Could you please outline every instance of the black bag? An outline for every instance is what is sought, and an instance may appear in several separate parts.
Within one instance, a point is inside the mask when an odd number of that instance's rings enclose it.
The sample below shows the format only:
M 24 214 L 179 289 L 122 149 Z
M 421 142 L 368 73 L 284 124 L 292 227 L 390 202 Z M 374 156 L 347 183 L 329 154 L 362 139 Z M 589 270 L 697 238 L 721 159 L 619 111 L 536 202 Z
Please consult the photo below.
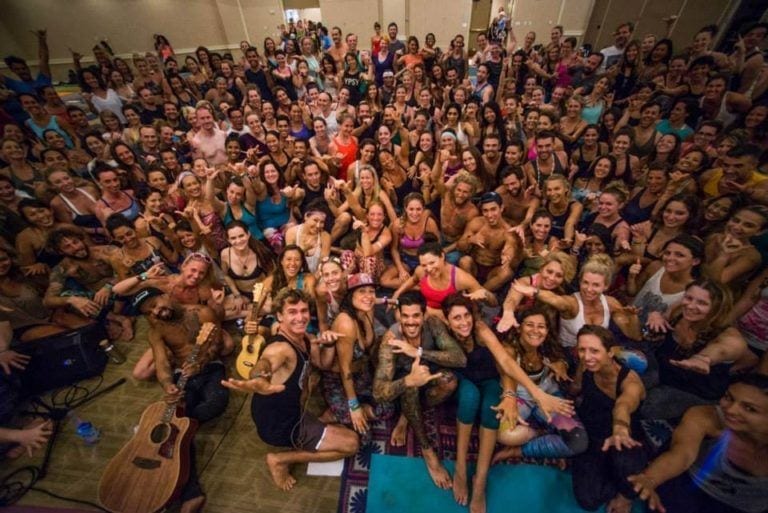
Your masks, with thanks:
M 36 395 L 42 392 L 71 385 L 75 382 L 101 374 L 106 366 L 109 357 L 99 348 L 99 343 L 108 337 L 105 330 L 101 324 L 93 324 L 79 329 L 32 341 L 14 344 L 13 350 L 31 357 L 25 370 L 21 374 L 22 396 Z

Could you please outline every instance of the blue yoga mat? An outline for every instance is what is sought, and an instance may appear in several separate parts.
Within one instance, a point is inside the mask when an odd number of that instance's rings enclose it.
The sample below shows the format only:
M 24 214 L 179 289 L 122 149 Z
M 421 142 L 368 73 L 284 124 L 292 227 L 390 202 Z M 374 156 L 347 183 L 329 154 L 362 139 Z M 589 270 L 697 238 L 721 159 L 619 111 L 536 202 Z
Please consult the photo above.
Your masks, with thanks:
M 368 489 L 366 513 L 466 513 L 468 508 L 457 504 L 453 498 L 452 490 L 441 490 L 434 485 L 421 458 L 373 454 Z M 573 494 L 570 474 L 553 467 L 520 464 L 516 465 L 495 465 L 490 469 L 487 490 L 487 513 L 581 513 L 586 511 L 578 506 Z M 453 461 L 443 461 L 451 475 L 454 467 Z M 643 505 L 636 503 L 632 512 L 644 512 Z

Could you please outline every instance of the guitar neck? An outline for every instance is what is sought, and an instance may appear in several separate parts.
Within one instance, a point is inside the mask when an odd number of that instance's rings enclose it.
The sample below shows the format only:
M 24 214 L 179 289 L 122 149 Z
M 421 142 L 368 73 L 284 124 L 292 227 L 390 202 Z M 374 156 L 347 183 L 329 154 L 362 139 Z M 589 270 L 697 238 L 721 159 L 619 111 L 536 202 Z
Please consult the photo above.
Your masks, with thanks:
M 254 300 L 252 303 L 250 311 L 247 320 L 249 322 L 258 322 L 261 317 L 260 313 L 263 306 L 265 302 L 267 295 L 260 290 L 258 296 L 254 295 Z
M 168 404 L 164 413 L 163 418 L 164 422 L 170 422 L 175 411 L 178 400 Z M 186 358 L 185 363 L 190 364 L 194 364 L 197 360 L 201 346 L 196 344 L 192 349 L 190 355 Z M 180 392 L 183 392 L 187 384 L 188 378 L 182 374 L 176 384 L 176 386 Z

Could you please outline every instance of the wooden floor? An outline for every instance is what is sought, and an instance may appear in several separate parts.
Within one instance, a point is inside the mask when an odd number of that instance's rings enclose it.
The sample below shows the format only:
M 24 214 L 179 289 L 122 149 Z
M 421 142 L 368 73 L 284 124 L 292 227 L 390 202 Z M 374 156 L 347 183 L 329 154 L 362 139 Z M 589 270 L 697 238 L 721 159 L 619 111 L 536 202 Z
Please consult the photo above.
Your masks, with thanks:
M 291 492 L 283 492 L 274 487 L 264 462 L 265 455 L 270 448 L 258 438 L 250 414 L 250 399 L 244 394 L 232 392 L 228 408 L 222 416 L 202 426 L 196 435 L 197 464 L 201 482 L 207 497 L 205 511 L 209 513 L 306 512 L 332 513 L 336 511 L 340 484 L 340 478 L 307 477 L 305 464 L 293 471 L 299 482 Z M 156 382 L 144 383 L 134 381 L 130 376 L 131 369 L 147 346 L 146 338 L 147 326 L 143 318 L 137 324 L 137 335 L 133 342 L 119 344 L 119 348 L 127 355 L 128 361 L 120 365 L 109 364 L 104 374 L 104 387 L 123 377 L 129 379 L 125 384 L 79 408 L 76 412 L 80 418 L 90 421 L 101 430 L 101 439 L 97 445 L 87 446 L 75 435 L 73 426 L 65 424 L 55 446 L 47 477 L 35 486 L 69 497 L 97 502 L 97 489 L 102 470 L 108 461 L 130 437 L 141 413 L 148 404 L 161 398 L 161 388 Z M 31 490 L 18 504 L 40 506 L 79 507 Z M 0 461 L 0 477 L 19 467 L 39 463 L 43 458 L 41 452 L 32 458 L 24 457 L 14 461 Z M 93 385 L 93 379 L 81 384 Z

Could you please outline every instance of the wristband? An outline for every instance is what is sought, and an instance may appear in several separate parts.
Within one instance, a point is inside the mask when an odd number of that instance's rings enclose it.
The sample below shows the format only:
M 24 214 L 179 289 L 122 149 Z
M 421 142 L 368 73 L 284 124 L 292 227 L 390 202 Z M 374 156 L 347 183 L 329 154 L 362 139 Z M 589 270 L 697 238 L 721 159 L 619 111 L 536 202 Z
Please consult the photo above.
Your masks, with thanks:
M 147 280 L 148 278 L 148 276 L 146 272 L 143 272 L 139 274 L 138 279 L 141 282 L 143 282 Z
M 106 288 L 111 291 L 113 288 L 113 284 L 108 282 L 103 285 L 103 288 Z
M 508 398 L 517 399 L 518 397 L 516 391 L 510 389 L 510 390 L 504 390 L 501 397 L 504 398 Z
M 356 411 L 360 409 L 360 404 L 358 398 L 348 399 L 348 406 L 351 412 Z
M 613 426 L 619 426 L 623 427 L 628 428 L 630 427 L 628 422 L 618 419 L 613 421 Z

